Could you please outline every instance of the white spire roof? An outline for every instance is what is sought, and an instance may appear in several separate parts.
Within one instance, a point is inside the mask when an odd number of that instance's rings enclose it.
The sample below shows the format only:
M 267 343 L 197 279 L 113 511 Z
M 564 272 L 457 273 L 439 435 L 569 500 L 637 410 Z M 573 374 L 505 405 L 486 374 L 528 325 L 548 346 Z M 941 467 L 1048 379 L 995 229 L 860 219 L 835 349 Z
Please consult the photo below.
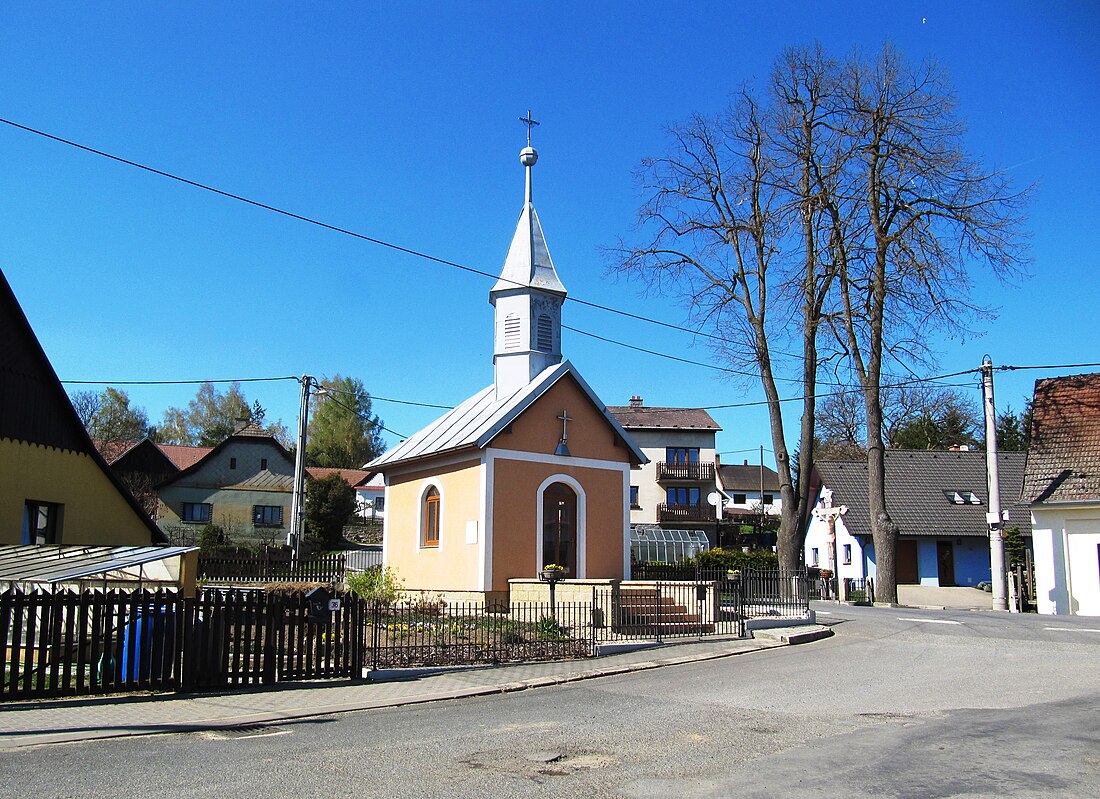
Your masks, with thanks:
M 521 287 L 527 287 L 563 295 L 567 293 L 555 270 L 541 226 L 533 204 L 531 170 L 537 159 L 537 152 L 529 146 L 521 150 L 520 159 L 526 169 L 526 199 L 500 277 L 491 290 L 490 294 Z

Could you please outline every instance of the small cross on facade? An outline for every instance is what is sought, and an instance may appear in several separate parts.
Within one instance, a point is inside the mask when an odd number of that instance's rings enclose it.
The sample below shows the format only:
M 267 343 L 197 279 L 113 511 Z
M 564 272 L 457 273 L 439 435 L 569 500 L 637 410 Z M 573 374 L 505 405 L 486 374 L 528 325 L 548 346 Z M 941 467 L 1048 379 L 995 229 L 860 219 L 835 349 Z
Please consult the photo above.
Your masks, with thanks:
M 534 120 L 530 108 L 526 117 L 519 118 L 519 120 L 527 126 L 527 146 L 531 147 L 531 133 L 532 127 L 540 124 L 539 122 Z
M 563 442 L 568 440 L 567 429 L 567 422 L 573 420 L 573 418 L 568 416 L 567 411 L 563 409 L 563 415 L 556 417 L 563 422 L 563 430 L 561 439 Z

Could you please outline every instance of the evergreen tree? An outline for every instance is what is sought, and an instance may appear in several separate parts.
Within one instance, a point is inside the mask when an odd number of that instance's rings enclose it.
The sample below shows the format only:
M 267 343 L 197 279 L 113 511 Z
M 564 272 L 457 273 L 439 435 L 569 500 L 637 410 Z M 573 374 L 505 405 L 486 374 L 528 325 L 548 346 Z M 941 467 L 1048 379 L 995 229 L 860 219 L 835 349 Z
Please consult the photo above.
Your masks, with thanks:
M 311 397 L 312 411 L 308 427 L 307 464 L 311 466 L 346 468 L 360 468 L 383 451 L 386 446 L 381 436 L 381 420 L 373 415 L 370 396 L 359 379 L 337 375 L 319 382 L 323 390 Z

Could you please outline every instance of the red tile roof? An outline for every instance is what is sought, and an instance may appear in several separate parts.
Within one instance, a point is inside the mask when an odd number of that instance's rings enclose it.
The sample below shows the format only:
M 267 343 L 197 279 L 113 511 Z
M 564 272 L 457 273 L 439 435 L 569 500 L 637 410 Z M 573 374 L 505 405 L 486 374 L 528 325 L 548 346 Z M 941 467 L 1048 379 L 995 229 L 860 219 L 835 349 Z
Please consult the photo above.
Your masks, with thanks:
M 372 473 L 371 471 L 358 469 L 323 467 L 307 467 L 308 474 L 315 479 L 319 479 L 334 473 L 338 474 L 350 485 L 354 487 Z
M 162 444 L 156 445 L 175 466 L 181 470 L 188 468 L 196 463 L 209 453 L 214 448 L 193 446 Z
M 1039 380 L 1035 386 L 1032 410 L 1033 416 L 1024 487 L 1024 498 L 1031 503 L 1100 500 L 1100 372 Z

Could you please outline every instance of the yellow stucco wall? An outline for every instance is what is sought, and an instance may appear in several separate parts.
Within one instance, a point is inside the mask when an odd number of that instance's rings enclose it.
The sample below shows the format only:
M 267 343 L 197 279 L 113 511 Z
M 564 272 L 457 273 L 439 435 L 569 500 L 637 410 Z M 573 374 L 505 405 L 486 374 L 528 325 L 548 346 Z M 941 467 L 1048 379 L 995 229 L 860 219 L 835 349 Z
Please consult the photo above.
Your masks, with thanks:
M 493 518 L 493 590 L 506 590 L 510 578 L 534 578 L 541 535 L 538 529 L 538 488 L 549 477 L 560 474 L 572 477 L 583 487 L 585 495 L 586 579 L 622 579 L 624 575 L 624 477 L 622 471 L 571 466 L 496 458 L 494 462 Z
M 478 522 L 478 542 L 483 532 L 480 524 L 481 468 L 480 459 L 438 468 L 427 467 L 416 472 L 391 476 L 387 496 L 385 529 L 387 562 L 396 569 L 407 589 L 449 591 L 479 590 L 479 543 L 466 543 L 467 521 Z M 435 547 L 421 547 L 419 516 L 421 498 L 429 483 L 437 484 L 441 495 L 441 520 L 439 545 Z
M 150 545 L 153 534 L 112 482 L 89 456 L 69 451 L 0 438 L 0 544 L 21 544 L 25 501 L 35 500 L 63 505 L 59 545 Z

